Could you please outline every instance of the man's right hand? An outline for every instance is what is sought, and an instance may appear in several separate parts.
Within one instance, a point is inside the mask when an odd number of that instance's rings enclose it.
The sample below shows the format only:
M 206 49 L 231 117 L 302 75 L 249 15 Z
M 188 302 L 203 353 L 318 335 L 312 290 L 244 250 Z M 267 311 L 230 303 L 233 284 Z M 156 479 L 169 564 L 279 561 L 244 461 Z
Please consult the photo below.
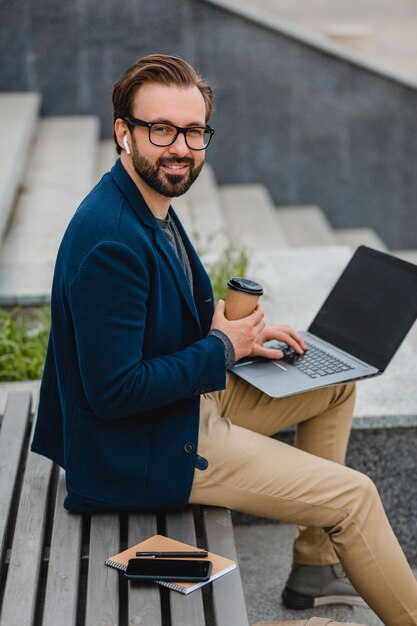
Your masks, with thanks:
M 264 319 L 264 312 L 261 306 L 258 304 L 255 310 L 251 315 L 239 320 L 228 320 L 225 316 L 225 302 L 221 299 L 216 306 L 212 320 L 211 329 L 218 329 L 228 336 L 233 345 L 236 361 L 250 354 L 253 348 L 257 338 L 265 326 Z

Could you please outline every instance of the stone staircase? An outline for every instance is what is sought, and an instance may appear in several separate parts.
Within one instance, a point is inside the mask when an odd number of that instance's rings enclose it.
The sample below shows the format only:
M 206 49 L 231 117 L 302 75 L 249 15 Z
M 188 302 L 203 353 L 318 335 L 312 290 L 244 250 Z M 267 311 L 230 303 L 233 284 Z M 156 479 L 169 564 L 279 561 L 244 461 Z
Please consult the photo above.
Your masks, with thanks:
M 59 243 L 66 226 L 78 204 L 104 172 L 110 168 L 116 157 L 113 141 L 99 141 L 99 120 L 90 116 L 53 117 L 39 118 L 40 100 L 38 94 L 21 93 L 0 95 L 1 128 L 0 132 L 6 148 L 1 152 L 0 189 L 0 305 L 35 304 L 48 301 L 54 261 Z M 244 245 L 253 251 L 289 251 L 295 248 L 321 248 L 348 247 L 353 249 L 362 244 L 385 250 L 385 245 L 374 231 L 366 228 L 333 229 L 318 206 L 275 207 L 267 189 L 259 184 L 218 186 L 212 169 L 207 164 L 198 180 L 186 195 L 175 200 L 173 204 L 195 244 L 208 255 L 220 254 L 229 239 L 236 245 Z M 417 250 L 399 251 L 399 256 L 417 262 Z M 8 121 L 17 113 L 21 122 L 16 130 Z
M 111 167 L 116 157 L 113 141 L 99 141 L 99 123 L 95 117 L 57 117 L 39 118 L 40 99 L 36 94 L 2 94 L 0 98 L 0 136 L 7 139 L 1 153 L 0 184 L 0 232 L 3 236 L 0 246 L 0 306 L 41 304 L 49 301 L 54 262 L 60 241 L 67 224 L 79 203 L 103 173 Z M 267 190 L 261 185 L 217 185 L 212 168 L 207 164 L 197 181 L 185 196 L 174 200 L 173 204 L 190 236 L 207 262 L 219 256 L 231 240 L 235 246 L 246 245 L 250 256 L 250 275 L 265 284 L 266 292 L 263 302 L 270 322 L 287 322 L 299 328 L 306 327 L 357 246 L 362 244 L 381 249 L 386 247 L 375 232 L 366 228 L 336 230 L 332 227 L 318 206 L 275 207 Z M 360 383 L 350 455 L 351 464 L 370 473 L 383 491 L 388 514 L 410 558 L 417 564 L 415 524 L 404 519 L 403 502 L 408 499 L 415 502 L 409 488 L 415 472 L 415 467 L 398 465 L 398 446 L 415 434 L 417 427 L 417 330 L 415 326 L 383 377 Z M 280 607 L 278 591 L 288 572 L 290 559 L 288 536 L 294 531 L 283 525 L 257 525 L 261 520 L 237 518 L 237 522 L 256 524 L 254 534 L 241 524 L 237 530 L 237 541 L 252 620 L 272 618 L 298 618 Z M 256 556 L 263 548 L 270 550 L 271 537 L 277 544 L 274 563 L 276 595 L 265 595 L 263 575 L 247 547 L 253 541 Z M 380 623 L 371 615 L 333 607 L 320 611 L 323 616 L 375 625 Z M 368 453 L 377 434 L 380 447 L 384 445 L 384 464 L 380 463 L 380 448 Z M 417 251 L 398 251 L 400 256 L 417 264 Z M 0 404 L 9 390 L 25 383 L 0 385 Z M 9 122 L 17 111 L 23 122 L 14 133 Z M 364 445 L 368 451 L 365 467 L 362 462 Z M 30 382 L 29 387 L 34 391 L 38 383 Z
M 2 94 L 0 100 L 0 131 L 2 139 L 3 148 L 0 152 L 0 239 L 4 234 L 23 173 L 28 152 L 33 136 L 40 107 L 40 98 L 37 94 L 25 93 L 23 94 Z M 19 124 L 11 124 L 10 119 L 19 119 Z

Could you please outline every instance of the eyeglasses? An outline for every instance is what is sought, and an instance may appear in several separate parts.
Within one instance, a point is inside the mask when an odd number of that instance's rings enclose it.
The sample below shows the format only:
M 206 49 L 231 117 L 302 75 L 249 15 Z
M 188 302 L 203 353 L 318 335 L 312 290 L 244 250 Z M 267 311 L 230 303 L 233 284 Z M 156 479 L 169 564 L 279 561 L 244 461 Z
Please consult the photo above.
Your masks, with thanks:
M 149 141 L 154 145 L 160 147 L 166 147 L 172 145 L 176 140 L 179 134 L 183 134 L 188 148 L 192 150 L 203 150 L 207 148 L 213 135 L 215 130 L 209 126 L 195 126 L 183 128 L 175 125 L 155 122 L 149 122 L 129 116 L 125 116 L 121 119 L 134 126 L 148 127 Z

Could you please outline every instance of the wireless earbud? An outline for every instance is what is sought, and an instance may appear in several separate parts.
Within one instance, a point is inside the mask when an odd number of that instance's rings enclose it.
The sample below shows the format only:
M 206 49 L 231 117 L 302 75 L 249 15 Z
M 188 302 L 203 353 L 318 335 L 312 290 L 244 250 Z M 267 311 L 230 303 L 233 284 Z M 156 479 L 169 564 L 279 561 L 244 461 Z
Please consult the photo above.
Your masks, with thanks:
M 127 154 L 130 155 L 131 153 L 127 140 L 127 136 L 125 135 L 123 139 L 123 141 L 125 148 Z

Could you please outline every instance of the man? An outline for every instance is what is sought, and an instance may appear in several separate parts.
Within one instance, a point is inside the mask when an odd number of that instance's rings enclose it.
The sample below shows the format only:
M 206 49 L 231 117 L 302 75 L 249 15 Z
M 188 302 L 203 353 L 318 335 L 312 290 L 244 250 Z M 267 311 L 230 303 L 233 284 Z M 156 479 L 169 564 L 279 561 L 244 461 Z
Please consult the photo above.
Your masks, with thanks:
M 130 67 L 113 89 L 114 137 L 120 158 L 81 204 L 65 233 L 57 259 L 52 295 L 52 327 L 40 398 L 39 411 L 32 449 L 51 458 L 65 468 L 68 495 L 64 506 L 73 511 L 183 509 L 188 502 L 218 505 L 302 525 L 294 549 L 294 565 L 282 597 L 287 606 L 301 608 L 338 600 L 353 605 L 361 600 L 341 571 L 339 559 L 357 590 L 388 625 L 417 624 L 417 585 L 386 518 L 375 487 L 368 478 L 343 466 L 354 403 L 354 387 L 347 384 L 276 401 L 226 371 L 234 361 L 250 354 L 277 358 L 277 353 L 262 346 L 271 337 L 285 341 L 301 354 L 305 347 L 300 336 L 288 326 L 265 327 L 261 306 L 243 320 L 227 321 L 222 301 L 214 307 L 210 281 L 170 204 L 171 199 L 187 191 L 204 165 L 205 151 L 214 132 L 207 124 L 213 106 L 210 86 L 181 58 L 151 54 Z M 293 423 L 298 423 L 296 449 L 271 439 L 270 435 Z

